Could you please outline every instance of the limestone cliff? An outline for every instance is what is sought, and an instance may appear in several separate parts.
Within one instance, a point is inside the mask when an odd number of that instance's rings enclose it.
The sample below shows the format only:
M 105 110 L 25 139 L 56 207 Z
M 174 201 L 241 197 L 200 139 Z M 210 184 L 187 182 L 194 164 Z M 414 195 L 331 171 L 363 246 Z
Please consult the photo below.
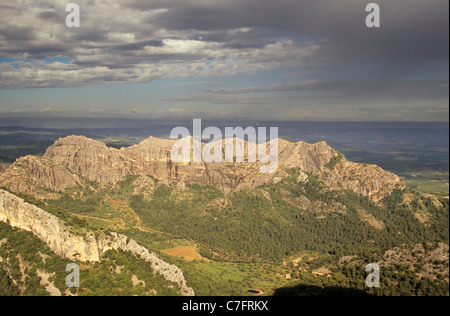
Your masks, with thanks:
M 10 165 L 9 163 L 4 163 L 0 162 L 0 175 L 8 169 Z
M 19 159 L 0 175 L 0 184 L 5 187 L 9 188 L 11 191 L 25 193 L 34 193 L 37 187 L 44 188 L 59 192 L 75 186 L 82 185 L 82 181 L 77 174 L 72 173 L 64 166 L 53 161 L 37 156 L 26 156 Z
M 286 176 L 286 170 L 297 168 L 318 177 L 329 186 L 337 189 L 342 188 L 351 190 L 358 194 L 375 199 L 379 199 L 391 194 L 395 189 L 403 189 L 404 185 L 398 176 L 377 166 L 360 164 L 350 162 L 343 158 L 331 171 L 326 165 L 339 154 L 325 142 L 310 144 L 304 142 L 292 143 L 278 138 L 278 171 L 271 174 L 264 174 L 260 172 L 260 161 L 254 163 L 248 162 L 248 151 L 249 143 L 241 140 L 236 140 L 235 149 L 239 143 L 244 149 L 245 155 L 243 163 L 217 163 L 191 162 L 175 163 L 171 161 L 170 150 L 175 141 L 171 140 L 162 140 L 152 137 L 137 145 L 121 149 L 123 156 L 128 158 L 131 162 L 133 173 L 151 175 L 158 179 L 168 183 L 176 182 L 186 184 L 196 183 L 202 185 L 213 185 L 226 193 L 247 188 L 256 188 L 263 185 L 276 183 Z M 222 160 L 225 161 L 225 142 L 217 145 L 222 147 Z M 236 161 L 236 148 L 233 157 Z
M 368 165 L 353 163 L 344 159 L 336 165 L 329 180 L 324 179 L 327 184 L 331 186 L 340 186 L 353 191 L 358 194 L 363 196 L 367 196 L 373 200 L 377 201 L 391 194 L 394 190 L 399 189 L 401 190 L 405 188 L 405 185 L 398 176 L 390 172 L 384 170 L 378 166 L 374 165 Z
M 82 136 L 70 136 L 63 139 L 57 140 L 46 152 L 43 157 L 65 167 L 73 173 L 82 177 L 88 181 L 95 182 L 100 184 L 113 183 L 123 180 L 126 176 L 131 175 L 129 164 L 117 149 L 107 147 L 105 144 Z
M 98 239 L 98 246 L 100 250 L 100 255 L 109 250 L 116 250 L 121 249 L 132 253 L 151 263 L 153 271 L 162 275 L 167 280 L 178 284 L 182 295 L 187 296 L 195 296 L 193 289 L 188 286 L 181 269 L 164 261 L 155 254 L 149 252 L 149 250 L 142 246 L 132 239 L 131 239 L 126 236 L 113 232 L 110 236 L 104 236 Z
M 32 166 L 20 171 L 21 163 L 15 163 L 0 178 L 0 184 L 16 192 L 32 191 L 34 187 L 41 186 L 47 189 L 61 191 L 69 187 L 79 185 L 85 180 L 101 184 L 116 183 L 131 175 L 149 175 L 166 184 L 177 183 L 182 187 L 189 184 L 212 185 L 227 193 L 247 188 L 255 188 L 263 185 L 277 183 L 287 175 L 287 170 L 294 168 L 313 175 L 332 188 L 337 189 L 344 188 L 376 200 L 391 194 L 396 188 L 403 189 L 404 185 L 399 177 L 376 166 L 352 163 L 343 158 L 330 169 L 328 165 L 339 153 L 324 142 L 313 144 L 302 142 L 293 143 L 280 139 L 278 141 L 278 168 L 275 173 L 265 174 L 260 172 L 260 161 L 250 163 L 247 154 L 244 158 L 244 162 L 236 162 L 236 150 L 233 151 L 233 163 L 177 162 L 172 161 L 170 152 L 175 140 L 165 140 L 151 137 L 136 145 L 119 150 L 108 147 L 103 143 L 80 136 L 70 136 L 59 140 L 47 150 L 42 160 L 34 158 Z M 248 154 L 249 143 L 241 140 L 236 140 L 236 144 L 240 144 Z M 217 146 L 222 148 L 223 161 L 225 161 L 225 140 Z M 13 181 L 19 172 L 24 181 Z
M 115 233 L 111 233 L 111 235 L 101 234 L 98 238 L 91 232 L 87 232 L 82 235 L 72 232 L 70 228 L 65 225 L 63 221 L 51 214 L 35 206 L 25 202 L 16 196 L 3 190 L 0 190 L 0 220 L 9 224 L 10 226 L 15 227 L 31 232 L 48 245 L 49 249 L 58 255 L 76 261 L 99 261 L 104 253 L 109 250 L 116 250 L 120 249 L 131 252 L 136 255 L 149 262 L 152 266 L 154 272 L 159 273 L 167 280 L 179 284 L 181 295 L 192 296 L 195 294 L 192 288 L 188 287 L 182 271 L 177 267 L 164 261 L 155 254 L 149 252 L 146 248 L 141 246 L 135 241 L 126 236 Z

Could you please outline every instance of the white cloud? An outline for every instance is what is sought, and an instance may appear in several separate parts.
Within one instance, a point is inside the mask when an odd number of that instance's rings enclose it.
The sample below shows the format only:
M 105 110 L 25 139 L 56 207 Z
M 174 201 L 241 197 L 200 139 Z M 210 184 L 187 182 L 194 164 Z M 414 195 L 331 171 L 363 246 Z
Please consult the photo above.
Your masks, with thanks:
M 173 31 L 157 27 L 153 19 L 168 12 L 170 8 L 158 8 L 141 11 L 128 5 L 128 1 L 79 1 L 82 14 L 82 27 L 78 29 L 70 29 L 65 26 L 65 9 L 66 1 L 16 1 L 8 0 L 5 5 L 10 9 L 0 11 L 0 56 L 18 59 L 32 59 L 36 62 L 17 62 L 14 69 L 9 65 L 1 64 L 0 88 L 5 89 L 36 87 L 63 87 L 79 85 L 102 85 L 112 83 L 135 82 L 146 82 L 159 78 L 232 75 L 243 72 L 251 73 L 260 70 L 266 70 L 284 65 L 289 66 L 298 66 L 302 64 L 302 60 L 315 52 L 317 45 L 305 43 L 301 44 L 285 40 L 255 48 L 232 48 L 225 42 L 201 39 L 208 37 L 208 32 L 203 32 L 204 36 L 192 38 L 192 31 Z M 53 57 L 65 57 L 73 61 L 69 64 L 39 62 L 39 60 Z M 227 31 L 228 36 L 247 33 L 252 29 L 248 27 L 240 27 Z M 9 30 L 14 30 L 16 34 L 11 34 Z M 14 35 L 15 40 L 10 39 Z
M 364 23 L 365 3 L 352 0 L 331 1 L 327 0 L 151 0 L 78 0 L 81 10 L 81 28 L 68 29 L 65 24 L 67 0 L 2 0 L 0 7 L 0 89 L 11 89 L 108 85 L 118 83 L 144 83 L 158 79 L 189 78 L 184 85 L 193 85 L 192 80 L 199 83 L 192 94 L 175 93 L 162 100 L 153 100 L 171 106 L 170 101 L 180 106 L 174 113 L 178 113 L 185 102 L 199 105 L 204 112 L 208 104 L 245 106 L 250 116 L 253 110 L 262 111 L 265 105 L 268 118 L 277 111 L 269 108 L 270 104 L 280 104 L 286 117 L 323 115 L 335 109 L 340 103 L 340 115 L 372 115 L 368 107 L 354 109 L 359 101 L 366 104 L 381 100 L 374 108 L 390 116 L 390 100 L 409 107 L 412 99 L 435 105 L 427 112 L 437 114 L 448 97 L 448 0 L 396 0 L 378 0 L 383 12 L 381 29 L 368 31 Z M 235 84 L 244 81 L 236 77 L 227 79 L 222 90 L 199 92 L 201 85 L 222 80 L 214 77 L 253 73 L 252 78 L 276 74 L 274 79 L 266 77 L 259 83 L 247 83 L 240 87 Z M 432 81 L 442 77 L 447 83 L 444 88 Z M 297 108 L 304 108 L 304 113 L 295 114 Z M 134 109 L 137 116 L 143 109 Z M 354 108 L 344 108 L 350 102 Z

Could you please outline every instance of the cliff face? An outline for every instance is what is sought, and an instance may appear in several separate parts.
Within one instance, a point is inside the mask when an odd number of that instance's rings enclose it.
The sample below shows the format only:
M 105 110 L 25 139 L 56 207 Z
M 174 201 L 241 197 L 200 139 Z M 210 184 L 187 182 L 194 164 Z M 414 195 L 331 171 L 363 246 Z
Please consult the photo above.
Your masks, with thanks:
M 95 182 L 100 184 L 113 183 L 123 180 L 126 176 L 131 175 L 128 161 L 122 156 L 119 150 L 107 147 L 105 144 L 82 136 L 70 136 L 56 141 L 46 152 L 43 157 L 65 167 L 73 173 L 79 175 L 88 181 Z
M 72 260 L 89 261 L 99 261 L 99 251 L 93 234 L 88 234 L 85 236 L 80 236 L 72 233 L 69 228 L 64 225 L 63 221 L 59 219 L 55 216 L 33 205 L 26 203 L 21 199 L 5 191 L 0 190 L 0 220 L 4 222 L 9 222 L 10 226 L 19 228 L 31 232 L 46 243 L 52 251 L 61 256 Z
M 340 186 L 349 189 L 362 196 L 367 196 L 373 200 L 377 201 L 390 195 L 395 189 L 404 189 L 405 185 L 398 176 L 390 172 L 384 170 L 378 166 L 374 165 L 366 165 L 354 163 L 344 160 L 335 166 L 332 175 L 328 181 L 324 181 L 331 186 Z
M 4 163 L 0 162 L 0 175 L 4 172 L 9 168 L 10 164 L 6 163 Z
M 275 173 L 265 174 L 260 172 L 261 162 L 248 162 L 248 154 L 244 158 L 244 162 L 225 163 L 185 162 L 173 162 L 170 153 L 174 140 L 164 140 L 151 137 L 136 145 L 119 150 L 108 147 L 104 144 L 81 136 L 70 136 L 59 140 L 47 150 L 43 158 L 27 158 L 33 166 L 24 168 L 20 160 L 11 166 L 0 178 L 0 184 L 16 192 L 32 191 L 33 187 L 39 186 L 56 191 L 61 191 L 72 186 L 81 185 L 85 180 L 101 184 L 116 183 L 131 175 L 150 175 L 165 184 L 178 183 L 182 187 L 189 184 L 212 185 L 227 193 L 246 188 L 255 188 L 263 185 L 277 183 L 285 177 L 289 169 L 296 168 L 314 175 L 331 187 L 348 189 L 376 200 L 388 195 L 397 188 L 404 188 L 404 185 L 397 176 L 378 167 L 352 163 L 343 158 L 332 169 L 326 166 L 338 153 L 324 142 L 310 144 L 303 142 L 293 143 L 280 139 L 278 141 L 278 168 Z M 247 154 L 249 143 L 237 140 Z M 216 145 L 222 148 L 224 162 L 226 144 L 223 142 Z M 25 181 L 10 180 L 18 178 L 16 174 L 20 174 Z M 236 154 L 234 150 L 233 161 L 236 161 Z M 191 158 L 194 146 L 191 145 Z
M 151 263 L 153 271 L 160 274 L 167 280 L 178 284 L 180 291 L 183 296 L 194 296 L 195 294 L 192 288 L 188 287 L 188 286 L 181 269 L 164 261 L 155 254 L 149 252 L 149 250 L 144 247 L 139 245 L 136 241 L 130 239 L 126 236 L 116 233 L 111 233 L 111 236 L 104 236 L 98 240 L 97 244 L 101 254 L 102 254 L 109 250 L 116 250 L 121 249 L 132 253 Z
M 18 197 L 3 190 L 0 190 L 0 221 L 7 222 L 10 226 L 15 227 L 31 232 L 47 244 L 50 250 L 63 257 L 76 261 L 91 261 L 98 262 L 106 251 L 120 249 L 131 252 L 136 255 L 149 262 L 152 266 L 154 272 L 158 272 L 167 280 L 179 284 L 181 295 L 194 296 L 194 291 L 188 287 L 182 271 L 177 267 L 162 260 L 158 256 L 127 237 L 116 233 L 109 235 L 102 234 L 98 238 L 92 233 L 88 232 L 84 235 L 79 235 L 72 232 L 63 222 L 55 216 L 33 205 L 27 203 Z
M 278 170 L 271 174 L 264 174 L 260 172 L 260 162 L 248 163 L 248 142 L 236 140 L 234 154 L 234 161 L 236 161 L 236 148 L 239 143 L 245 151 L 244 163 L 207 163 L 201 162 L 175 163 L 170 160 L 170 150 L 175 141 L 171 140 L 162 140 L 152 137 L 137 145 L 121 149 L 123 156 L 128 158 L 131 163 L 132 174 L 149 174 L 166 183 L 177 182 L 184 184 L 196 183 L 202 185 L 213 185 L 226 193 L 247 188 L 256 188 L 263 185 L 276 183 L 286 176 L 286 169 L 298 168 L 303 171 L 314 175 L 331 187 L 336 189 L 343 188 L 351 190 L 358 194 L 372 198 L 376 200 L 389 195 L 396 189 L 403 189 L 404 185 L 398 176 L 373 165 L 366 165 L 349 162 L 344 157 L 331 171 L 326 165 L 339 153 L 324 142 L 309 144 L 305 142 L 292 143 L 278 138 Z M 222 157 L 225 162 L 226 144 L 223 142 L 217 145 L 222 147 Z M 191 158 L 193 155 L 193 145 L 191 151 Z
M 71 172 L 66 167 L 51 160 L 36 156 L 27 156 L 19 159 L 5 171 L 0 176 L 0 184 L 3 186 L 8 187 L 11 191 L 25 193 L 33 193 L 37 186 L 59 192 L 75 186 L 82 185 L 82 182 L 77 174 Z

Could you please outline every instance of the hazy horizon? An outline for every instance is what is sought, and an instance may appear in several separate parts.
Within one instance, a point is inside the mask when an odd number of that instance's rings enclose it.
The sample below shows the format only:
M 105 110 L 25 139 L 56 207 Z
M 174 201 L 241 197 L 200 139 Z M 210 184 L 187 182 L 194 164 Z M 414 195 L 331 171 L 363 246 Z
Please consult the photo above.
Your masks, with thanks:
M 170 127 L 183 126 L 192 127 L 193 118 L 142 118 L 120 117 L 55 117 L 49 116 L 45 117 L 19 116 L 8 117 L 2 116 L 0 119 L 0 128 L 50 129 L 62 130 L 67 129 L 109 129 L 113 128 L 120 129 L 136 129 L 153 125 L 164 125 Z M 270 126 L 291 124 L 319 124 L 323 123 L 338 124 L 356 124 L 360 125 L 371 124 L 393 124 L 397 123 L 402 124 L 429 124 L 450 125 L 448 120 L 439 121 L 387 120 L 382 121 L 368 120 L 283 120 L 258 119 L 236 118 L 219 118 L 209 117 L 203 118 L 199 116 L 194 118 L 202 119 L 203 125 L 208 126 L 214 125 L 232 127 L 243 127 L 260 125 L 266 123 L 267 127 Z

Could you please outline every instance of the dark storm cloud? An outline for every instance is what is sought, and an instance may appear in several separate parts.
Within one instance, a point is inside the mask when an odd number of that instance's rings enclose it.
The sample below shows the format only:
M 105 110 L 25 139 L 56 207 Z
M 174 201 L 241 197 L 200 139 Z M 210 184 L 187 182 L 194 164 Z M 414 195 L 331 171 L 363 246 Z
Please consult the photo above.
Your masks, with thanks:
M 120 32 L 131 32 L 138 36 L 146 29 L 150 31 L 164 29 L 172 31 L 173 36 L 186 36 L 186 31 L 201 37 L 203 41 L 221 42 L 234 49 L 259 48 L 276 41 L 282 36 L 294 36 L 301 40 L 322 41 L 321 50 L 314 58 L 330 63 L 362 61 L 378 63 L 382 67 L 385 62 L 391 67 L 396 64 L 402 69 L 413 63 L 431 61 L 448 58 L 449 51 L 448 36 L 449 1 L 445 0 L 381 0 L 377 1 L 381 8 L 381 19 L 382 27 L 378 29 L 367 29 L 364 23 L 366 15 L 365 7 L 369 1 L 341 0 L 337 1 L 323 0 L 306 1 L 294 0 L 228 0 L 224 1 L 190 0 L 169 0 L 139 1 L 135 0 L 122 3 L 125 8 L 132 8 L 136 15 L 147 10 L 165 9 L 165 12 L 144 19 L 141 26 L 130 24 L 120 26 Z M 74 32 L 72 39 L 76 41 L 107 41 L 107 32 L 94 22 L 93 27 L 82 32 Z M 9 27 L 0 34 L 11 40 L 33 40 L 33 34 L 30 28 Z M 50 21 L 60 21 L 64 16 L 64 12 L 60 11 L 46 11 L 38 13 L 39 18 Z M 117 50 L 139 49 L 141 44 L 137 42 L 126 45 L 117 46 Z M 249 32 L 230 32 L 242 28 L 250 28 Z M 86 13 L 90 13 L 88 4 L 82 7 Z M 107 29 L 115 31 L 113 20 Z M 151 42 L 161 39 L 145 39 Z
M 213 32 L 210 37 L 205 36 L 203 40 L 225 40 L 232 45 L 241 34 L 230 35 L 227 31 L 242 28 L 254 28 L 267 31 L 269 36 L 256 36 L 249 40 L 250 46 L 257 47 L 265 44 L 270 37 L 274 39 L 285 34 L 294 35 L 304 40 L 323 40 L 322 49 L 317 57 L 329 63 L 340 62 L 376 62 L 389 73 L 396 64 L 402 71 L 413 63 L 447 59 L 449 52 L 448 36 L 449 0 L 404 0 L 400 1 L 382 0 L 377 1 L 381 8 L 381 29 L 368 29 L 365 25 L 367 1 L 343 0 L 338 1 L 322 0 L 307 1 L 289 0 L 276 1 L 270 0 L 248 0 L 244 1 L 230 0 L 228 1 L 157 1 L 147 4 L 135 1 L 129 5 L 142 10 L 154 8 L 166 8 L 167 11 L 148 21 L 154 26 L 175 31 L 193 30 L 195 32 Z M 239 44 L 232 47 L 239 48 Z M 246 45 L 241 44 L 244 49 Z
M 100 43 L 104 42 L 108 40 L 108 32 L 101 30 L 89 29 L 85 29 L 81 28 L 78 32 L 74 32 L 74 34 L 70 37 L 70 41 L 74 41 L 81 42 L 79 41 L 93 42 Z
M 0 28 L 0 36 L 3 36 L 5 40 L 10 41 L 31 41 L 35 39 L 34 33 L 34 29 L 32 27 L 10 26 L 5 26 L 2 28 Z
M 6 56 L 15 56 L 24 57 L 27 59 L 34 59 L 38 60 L 48 58 L 56 57 L 67 53 L 67 49 L 64 45 L 60 44 L 37 44 L 34 46 L 27 46 L 26 49 L 22 46 L 17 47 L 9 49 L 9 48 L 3 50 Z
M 437 69 L 448 64 L 449 46 L 449 0 L 376 0 L 381 9 L 381 29 L 370 29 L 365 26 L 366 13 L 365 8 L 370 1 L 356 0 L 161 0 L 144 1 L 136 0 L 111 2 L 78 1 L 82 10 L 82 27 L 78 29 L 69 29 L 64 26 L 65 3 L 56 3 L 54 7 L 45 1 L 17 1 L 7 0 L 0 12 L 0 56 L 38 59 L 62 56 L 70 58 L 76 65 L 85 67 L 88 74 L 105 71 L 97 68 L 122 69 L 135 74 L 124 79 L 137 78 L 142 81 L 174 76 L 235 74 L 239 72 L 252 72 L 283 67 L 297 73 L 309 65 L 308 76 L 324 80 L 344 74 L 346 82 L 370 81 L 375 82 L 397 82 L 407 79 L 416 72 L 432 66 Z M 215 68 L 208 64 L 208 72 L 192 72 L 199 68 L 190 64 L 215 63 Z M 124 72 L 108 72 L 111 81 L 116 81 Z M 448 76 L 448 70 L 441 70 L 439 77 Z M 181 68 L 176 72 L 169 65 L 178 64 Z M 21 78 L 10 72 L 9 77 Z M 147 76 L 137 76 L 147 72 Z
M 65 15 L 61 13 L 59 13 L 55 11 L 45 11 L 40 13 L 36 16 L 44 21 L 46 21 L 56 23 L 60 23 L 61 21 L 65 21 Z

